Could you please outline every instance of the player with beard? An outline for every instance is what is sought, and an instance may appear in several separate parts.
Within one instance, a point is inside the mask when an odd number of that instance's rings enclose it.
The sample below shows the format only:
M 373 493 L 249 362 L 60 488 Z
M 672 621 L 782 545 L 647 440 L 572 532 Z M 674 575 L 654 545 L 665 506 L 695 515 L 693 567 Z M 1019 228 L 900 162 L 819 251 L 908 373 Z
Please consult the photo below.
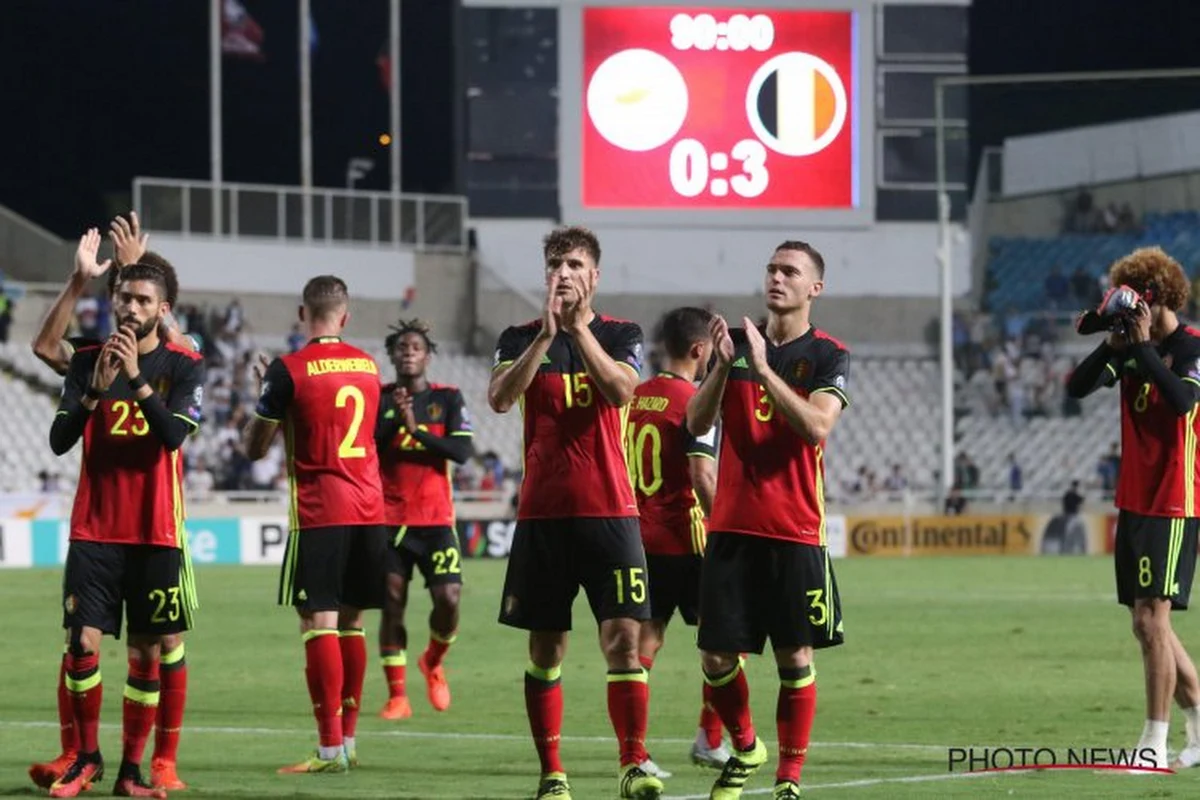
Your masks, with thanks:
M 846 347 L 809 323 L 812 304 L 823 288 L 825 268 L 821 254 L 807 242 L 785 241 L 776 248 L 766 268 L 767 322 L 760 328 L 744 317 L 744 328 L 731 331 L 724 320 L 716 317 L 711 327 L 716 363 L 688 405 L 687 426 L 694 437 L 707 434 L 720 417 L 722 431 L 717 484 L 701 583 L 698 644 L 713 703 L 733 741 L 734 751 L 712 789 L 711 800 L 733 800 L 741 796 L 747 778 L 768 760 L 767 748 L 756 734 L 750 713 L 749 692 L 740 653 L 761 653 L 769 637 L 780 677 L 776 716 L 779 757 L 773 796 L 778 800 L 796 800 L 816 706 L 813 650 L 841 644 L 843 637 L 840 604 L 827 544 L 824 492 L 824 444 L 849 400 L 845 392 L 850 359 Z
M 432 598 L 429 643 L 417 663 L 426 680 L 428 699 L 435 710 L 446 711 L 452 699 L 442 662 L 456 636 L 462 580 L 461 559 L 455 523 L 451 479 L 452 463 L 463 464 L 472 456 L 472 426 L 462 393 L 454 386 L 430 383 L 425 375 L 436 349 L 428 325 L 419 320 L 402 321 L 384 341 L 397 377 L 394 383 L 384 385 L 376 434 L 385 503 L 386 524 L 394 536 L 390 554 L 392 565 L 378 640 L 390 697 L 379 716 L 392 720 L 408 718 L 412 713 L 405 687 L 407 633 L 404 617 L 414 565 L 421 571 Z
M 61 376 L 65 376 L 71 357 L 78 348 L 101 345 L 99 341 L 66 337 L 77 302 L 91 280 L 107 275 L 107 292 L 114 301 L 121 266 L 142 263 L 157 267 L 163 274 L 168 308 L 174 308 L 178 294 L 178 281 L 173 267 L 165 258 L 146 250 L 148 235 L 141 232 L 137 214 L 131 211 L 129 222 L 119 216 L 110 225 L 110 240 L 113 245 L 114 259 L 98 262 L 98 252 L 101 239 L 98 229 L 90 229 L 81 237 L 75 257 L 75 267 L 65 286 L 49 310 L 32 344 L 34 354 Z M 161 689 L 151 767 L 151 784 L 170 790 L 183 790 L 187 786 L 177 775 L 177 754 L 185 707 L 188 673 L 182 633 L 163 636 L 161 664 Z M 69 693 L 66 687 L 66 652 L 60 663 L 57 706 L 60 724 L 61 754 L 51 761 L 32 764 L 28 772 L 34 784 L 48 789 L 74 761 L 80 745 Z M 159 328 L 159 335 L 167 342 L 189 350 L 199 350 L 192 338 L 181 333 L 168 312 Z
M 637 651 L 640 623 L 649 617 L 645 556 L 639 531 L 637 505 L 627 473 L 623 446 L 624 424 L 641 368 L 642 333 L 638 325 L 596 314 L 591 304 L 599 278 L 600 245 L 594 234 L 582 227 L 557 228 L 544 241 L 546 296 L 541 319 L 506 329 L 499 337 L 488 403 L 500 414 L 520 403 L 523 410 L 525 470 L 503 592 L 500 623 L 528 631 L 530 662 L 525 675 L 526 708 L 542 771 L 536 798 L 570 798 L 570 790 L 559 753 L 563 708 L 561 675 L 574 599 L 582 585 L 599 626 L 599 641 L 607 665 L 608 709 L 619 747 L 619 797 L 652 800 L 661 796 L 663 783 L 644 769 L 648 705 L 647 677 Z
M 70 360 L 59 409 L 50 432 L 51 449 L 60 456 L 83 439 L 83 459 L 70 525 L 70 541 L 63 582 L 64 627 L 67 631 L 66 682 L 78 737 L 78 753 L 70 768 L 50 786 L 51 797 L 74 797 L 102 778 L 104 767 L 97 738 L 101 705 L 100 641 L 104 634 L 119 636 L 123 616 L 126 621 L 129 672 L 124 694 L 123 757 L 113 793 L 121 796 L 166 797 L 165 791 L 143 782 L 140 765 L 159 704 L 163 637 L 189 629 L 197 603 L 183 524 L 181 445 L 199 426 L 204 379 L 203 361 L 196 353 L 163 342 L 158 331 L 167 310 L 166 283 L 161 269 L 137 263 L 123 270 L 114 297 L 114 316 L 120 328 L 106 343 L 79 348 Z

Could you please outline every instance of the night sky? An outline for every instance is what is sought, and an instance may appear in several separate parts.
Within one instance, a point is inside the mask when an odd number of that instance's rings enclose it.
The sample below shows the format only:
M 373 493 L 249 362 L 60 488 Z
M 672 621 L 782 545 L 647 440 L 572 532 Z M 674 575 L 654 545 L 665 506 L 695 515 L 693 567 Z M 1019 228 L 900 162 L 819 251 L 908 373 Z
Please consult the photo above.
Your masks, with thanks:
M 0 5 L 0 68 L 6 124 L 0 127 L 0 201 L 64 236 L 75 236 L 84 225 L 97 223 L 125 203 L 133 175 L 207 179 L 209 172 L 207 4 L 204 0 L 1 0 Z M 1200 2 L 1175 0 L 976 0 L 971 11 L 971 71 L 976 74 L 1200 66 Z M 376 139 L 387 128 L 388 102 L 374 62 L 388 35 L 386 0 L 311 0 L 319 44 L 313 58 L 314 174 L 318 185 L 345 186 L 346 161 L 353 157 L 374 157 L 378 167 L 358 186 L 386 190 L 388 154 Z M 244 0 L 245 6 L 266 32 L 264 64 L 224 59 L 225 180 L 293 184 L 300 182 L 296 0 Z M 455 190 L 453 4 L 448 0 L 403 1 L 403 170 L 405 191 L 444 192 Z M 1060 89 L 974 91 L 971 97 L 973 149 L 1014 133 L 1200 107 L 1200 81 L 1179 86 L 1147 85 L 1092 90 L 1084 102 L 1061 103 Z

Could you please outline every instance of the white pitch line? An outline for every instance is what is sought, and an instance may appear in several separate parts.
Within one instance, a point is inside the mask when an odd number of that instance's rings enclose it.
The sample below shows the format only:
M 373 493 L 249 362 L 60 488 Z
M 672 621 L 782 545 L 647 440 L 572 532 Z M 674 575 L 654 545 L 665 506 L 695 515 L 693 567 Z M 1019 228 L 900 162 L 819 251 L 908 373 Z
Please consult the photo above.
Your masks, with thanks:
M 363 738 L 384 737 L 447 740 L 457 739 L 501 741 L 529 741 L 529 735 L 486 733 L 459 733 L 401 730 L 365 732 Z M 288 736 L 312 736 L 312 729 L 292 729 L 280 728 L 199 726 L 185 725 L 184 730 L 188 733 L 231 735 Z M 947 747 L 936 745 L 902 743 L 827 742 L 814 742 L 810 746 L 822 748 L 911 750 L 946 752 Z M 58 722 L 42 721 L 0 721 L 0 729 L 24 729 L 59 728 Z M 565 735 L 560 738 L 564 742 L 610 743 L 614 741 L 613 736 L 579 736 Z M 669 744 L 691 744 L 695 740 L 688 738 L 652 737 L 647 740 L 652 743 Z M 111 723 L 100 725 L 104 729 L 120 729 L 121 725 Z M 764 743 L 773 744 L 769 739 L 763 739 Z
M 978 777 L 987 773 L 947 773 L 886 778 L 875 778 L 829 783 L 801 783 L 802 792 L 825 789 L 859 788 L 889 784 L 908 784 L 963 779 Z M 661 800 L 708 800 L 709 794 L 665 796 Z M 744 790 L 742 795 L 766 795 L 773 793 L 773 787 Z

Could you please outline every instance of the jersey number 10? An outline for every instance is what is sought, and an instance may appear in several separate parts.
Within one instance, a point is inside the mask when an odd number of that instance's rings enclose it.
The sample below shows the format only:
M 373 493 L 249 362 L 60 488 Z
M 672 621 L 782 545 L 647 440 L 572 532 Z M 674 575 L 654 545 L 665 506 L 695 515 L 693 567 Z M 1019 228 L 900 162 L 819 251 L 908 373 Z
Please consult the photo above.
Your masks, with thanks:
M 662 447 L 661 434 L 654 424 L 644 424 L 639 427 L 630 422 L 626 432 L 626 447 L 627 465 L 632 484 L 644 495 L 653 496 L 663 485 L 662 463 Z M 646 463 L 647 447 L 649 448 L 649 464 Z

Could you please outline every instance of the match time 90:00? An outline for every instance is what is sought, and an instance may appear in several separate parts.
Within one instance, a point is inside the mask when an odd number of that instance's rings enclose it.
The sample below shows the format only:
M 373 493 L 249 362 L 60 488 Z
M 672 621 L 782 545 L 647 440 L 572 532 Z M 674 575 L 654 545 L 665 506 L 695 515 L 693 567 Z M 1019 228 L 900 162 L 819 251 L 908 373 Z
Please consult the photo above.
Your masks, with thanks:
M 696 49 L 703 51 L 713 50 L 742 52 L 751 49 L 761 52 L 769 50 L 773 43 L 775 34 L 772 20 L 762 13 L 752 17 L 742 14 L 734 14 L 726 21 L 719 21 L 711 14 L 703 13 L 693 16 L 681 13 L 673 17 L 670 23 L 671 45 L 678 50 Z

